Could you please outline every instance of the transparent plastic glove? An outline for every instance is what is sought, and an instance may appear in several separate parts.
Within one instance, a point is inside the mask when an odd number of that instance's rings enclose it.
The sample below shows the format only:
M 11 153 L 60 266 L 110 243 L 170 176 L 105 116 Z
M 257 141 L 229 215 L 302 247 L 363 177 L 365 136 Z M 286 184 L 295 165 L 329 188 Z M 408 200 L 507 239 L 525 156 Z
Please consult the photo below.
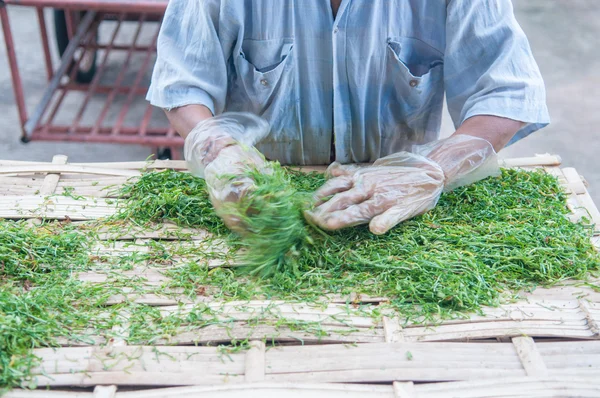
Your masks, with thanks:
M 326 230 L 333 230 L 368 223 L 372 234 L 383 234 L 401 222 L 424 213 L 435 207 L 442 192 L 456 188 L 499 173 L 497 157 L 492 145 L 484 139 L 466 135 L 458 135 L 413 148 L 413 152 L 401 152 L 379 159 L 370 166 L 342 165 L 336 162 L 327 169 L 329 179 L 315 194 L 314 208 L 305 213 L 308 220 Z
M 246 175 L 252 168 L 269 174 L 270 170 L 264 156 L 253 146 L 269 134 L 269 124 L 263 119 L 248 113 L 225 113 L 200 122 L 190 133 L 185 140 L 184 154 L 188 167 L 193 175 L 205 178 L 211 201 L 217 212 L 224 220 L 228 227 L 239 232 L 240 228 L 239 221 L 230 215 L 221 213 L 224 204 L 238 201 L 254 186 L 254 181 Z

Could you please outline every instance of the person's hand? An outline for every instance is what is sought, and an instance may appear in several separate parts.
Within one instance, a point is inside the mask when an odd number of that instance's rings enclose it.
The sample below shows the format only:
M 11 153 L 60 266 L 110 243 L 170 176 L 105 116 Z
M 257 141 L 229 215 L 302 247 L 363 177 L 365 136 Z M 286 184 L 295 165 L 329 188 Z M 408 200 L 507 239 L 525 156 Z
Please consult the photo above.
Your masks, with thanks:
M 414 148 L 412 153 L 402 152 L 379 159 L 373 165 L 361 167 L 353 165 L 345 166 L 335 162 L 328 168 L 327 173 L 330 178 L 315 194 L 314 208 L 304 213 L 309 221 L 326 230 L 334 230 L 368 223 L 372 234 L 383 234 L 401 222 L 421 214 L 435 207 L 441 193 L 476 181 L 497 173 L 499 169 L 495 151 L 490 143 L 483 139 L 466 135 L 456 135 L 447 139 Z
M 242 232 L 243 228 L 238 218 L 232 214 L 223 210 L 229 204 L 237 202 L 253 188 L 254 182 L 248 175 L 248 171 L 255 170 L 266 173 L 271 172 L 264 157 L 254 146 L 269 133 L 269 126 L 266 121 L 254 115 L 242 113 L 226 113 L 221 115 L 202 121 L 190 132 L 185 141 L 184 154 L 189 168 L 193 175 L 205 178 L 211 201 L 217 212 L 229 228 L 238 232 Z

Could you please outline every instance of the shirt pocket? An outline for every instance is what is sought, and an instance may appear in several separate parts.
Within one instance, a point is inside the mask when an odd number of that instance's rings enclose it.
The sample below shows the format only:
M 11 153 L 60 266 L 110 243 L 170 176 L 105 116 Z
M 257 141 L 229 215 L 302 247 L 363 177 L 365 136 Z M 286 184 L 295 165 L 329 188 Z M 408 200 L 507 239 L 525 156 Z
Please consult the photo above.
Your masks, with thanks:
M 392 152 L 399 148 L 405 148 L 411 144 L 418 143 L 431 139 L 437 132 L 441 118 L 441 108 L 443 100 L 443 54 L 420 40 L 411 38 L 394 38 L 387 41 L 385 68 L 384 102 L 382 134 Z
M 228 110 L 250 112 L 265 118 L 271 124 L 271 133 L 262 142 L 288 142 L 300 139 L 300 130 L 298 126 L 298 104 L 294 63 L 293 41 L 289 39 L 265 40 L 254 40 L 246 39 L 242 44 L 238 54 L 234 55 L 233 63 L 235 72 L 230 82 L 230 89 Z

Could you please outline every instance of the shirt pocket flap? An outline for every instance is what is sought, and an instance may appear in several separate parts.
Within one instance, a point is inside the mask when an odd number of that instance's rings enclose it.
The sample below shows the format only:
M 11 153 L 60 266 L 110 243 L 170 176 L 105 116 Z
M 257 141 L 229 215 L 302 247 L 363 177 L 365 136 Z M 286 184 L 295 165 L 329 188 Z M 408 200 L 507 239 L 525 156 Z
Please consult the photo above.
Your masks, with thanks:
M 261 40 L 245 39 L 239 49 L 239 53 L 234 59 L 235 73 L 230 77 L 229 86 L 228 110 L 250 112 L 269 120 L 271 127 L 271 133 L 260 144 L 274 142 L 278 143 L 296 141 L 300 139 L 300 132 L 298 128 L 298 101 L 296 97 L 295 82 L 293 41 L 289 39 Z
M 236 60 L 236 67 L 242 84 L 247 94 L 258 104 L 266 105 L 275 93 L 277 87 L 281 85 L 281 80 L 287 75 L 283 73 L 291 63 L 293 43 L 286 40 L 245 40 L 245 45 L 246 51 L 242 50 Z M 260 111 L 256 108 L 255 112 Z
M 427 75 L 434 69 L 443 64 L 443 54 L 433 47 L 418 39 L 403 37 L 398 38 L 390 38 L 387 42 L 387 48 L 397 60 L 404 65 L 413 78 L 419 79 Z
M 286 62 L 284 62 L 291 53 L 293 47 L 293 43 L 291 39 L 258 40 L 247 39 L 243 41 L 240 52 L 240 57 L 253 66 L 256 72 L 263 73 L 268 73 L 273 71 Z

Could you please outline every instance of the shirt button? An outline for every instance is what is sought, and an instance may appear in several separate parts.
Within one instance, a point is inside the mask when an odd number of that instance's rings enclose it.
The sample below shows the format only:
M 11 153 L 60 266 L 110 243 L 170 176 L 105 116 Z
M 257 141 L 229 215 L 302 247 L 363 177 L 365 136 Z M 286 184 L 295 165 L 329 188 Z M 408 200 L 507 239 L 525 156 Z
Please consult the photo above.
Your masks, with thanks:
M 418 80 L 413 80 L 415 79 L 411 80 L 410 81 L 409 83 L 410 87 L 414 87 L 413 88 L 418 86 L 419 84 Z
M 335 27 L 333 31 L 334 34 L 338 33 L 339 30 L 338 27 Z
M 268 81 L 265 79 L 261 79 L 260 81 L 261 85 L 266 86 L 268 85 Z

